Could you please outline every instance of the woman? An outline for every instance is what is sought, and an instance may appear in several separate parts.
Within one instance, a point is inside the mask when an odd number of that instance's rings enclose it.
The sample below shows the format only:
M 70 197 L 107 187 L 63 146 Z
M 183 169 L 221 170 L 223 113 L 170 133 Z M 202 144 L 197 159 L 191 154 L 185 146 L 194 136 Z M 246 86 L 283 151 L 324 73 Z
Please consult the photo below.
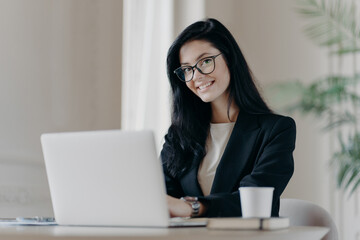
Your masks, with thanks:
M 172 217 L 202 216 L 206 217 L 241 216 L 240 198 L 238 188 L 242 186 L 271 186 L 275 188 L 273 197 L 272 216 L 278 216 L 279 208 L 279 198 L 291 177 L 294 169 L 292 153 L 295 147 L 295 135 L 296 131 L 295 122 L 290 118 L 273 114 L 260 95 L 256 87 L 250 70 L 239 47 L 230 32 L 218 21 L 213 18 L 191 24 L 177 38 L 169 49 L 167 59 L 167 71 L 172 90 L 173 100 L 171 125 L 166 136 L 161 155 L 165 176 L 168 199 L 169 212 Z

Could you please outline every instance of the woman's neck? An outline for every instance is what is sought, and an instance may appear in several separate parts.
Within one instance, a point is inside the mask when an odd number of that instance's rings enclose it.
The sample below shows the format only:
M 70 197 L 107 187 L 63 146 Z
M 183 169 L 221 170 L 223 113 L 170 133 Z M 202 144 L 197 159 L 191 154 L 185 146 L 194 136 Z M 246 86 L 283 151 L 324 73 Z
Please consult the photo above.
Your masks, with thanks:
M 229 111 L 229 115 L 228 112 L 228 106 L 227 102 L 217 103 L 218 102 L 213 102 L 211 103 L 212 113 L 211 123 L 226 123 L 235 122 L 237 118 L 239 111 L 239 109 L 236 104 L 232 101 Z M 229 118 L 230 116 L 230 120 Z

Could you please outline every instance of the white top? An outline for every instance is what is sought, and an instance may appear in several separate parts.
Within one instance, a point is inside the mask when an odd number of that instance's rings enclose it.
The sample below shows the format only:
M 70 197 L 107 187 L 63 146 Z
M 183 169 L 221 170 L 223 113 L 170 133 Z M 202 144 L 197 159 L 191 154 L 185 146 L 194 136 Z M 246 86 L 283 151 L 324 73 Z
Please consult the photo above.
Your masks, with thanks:
M 207 153 L 199 167 L 198 176 L 198 181 L 204 195 L 205 196 L 210 194 L 211 189 L 216 171 L 217 167 L 225 149 L 233 129 L 236 122 L 231 123 L 218 123 L 216 124 L 210 123 L 210 132 L 207 139 L 206 144 Z

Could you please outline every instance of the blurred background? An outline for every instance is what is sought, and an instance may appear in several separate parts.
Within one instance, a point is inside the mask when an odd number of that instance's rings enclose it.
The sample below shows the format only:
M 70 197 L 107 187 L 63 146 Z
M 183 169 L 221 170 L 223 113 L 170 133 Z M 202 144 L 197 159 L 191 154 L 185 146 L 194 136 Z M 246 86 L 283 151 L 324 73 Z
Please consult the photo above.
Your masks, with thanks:
M 283 106 L 295 101 L 299 94 L 275 86 L 296 83 L 305 86 L 313 83 L 314 79 L 320 78 L 332 73 L 352 74 L 360 69 L 359 52 L 355 51 L 351 56 L 337 57 L 331 51 L 337 50 L 332 46 L 320 46 L 305 33 L 304 29 L 311 19 L 297 10 L 304 2 L 310 5 L 321 1 L 266 0 L 45 0 L 0 0 L 0 107 L 1 113 L 0 136 L 0 217 L 35 216 L 53 216 L 52 208 L 40 143 L 40 134 L 48 132 L 112 129 L 151 129 L 155 131 L 159 152 L 170 121 L 170 95 L 166 72 L 166 53 L 174 38 L 189 24 L 207 17 L 217 18 L 232 32 L 257 80 L 258 85 L 270 106 L 279 113 L 292 116 L 297 124 L 297 138 L 295 154 L 295 173 L 282 197 L 309 200 L 325 208 L 333 217 L 340 231 L 340 238 L 351 240 L 360 239 L 360 192 L 356 189 L 350 194 L 348 189 L 337 187 L 337 168 L 329 163 L 338 145 L 336 140 L 338 131 L 333 130 L 323 131 L 327 121 L 322 114 L 304 114 L 302 110 L 289 112 Z M 360 7 L 359 0 L 349 1 L 350 11 L 356 13 Z M 347 107 L 346 102 L 337 107 Z M 360 93 L 355 84 L 354 91 Z M 359 29 L 359 21 L 354 26 Z M 356 39 L 355 46 L 360 46 Z

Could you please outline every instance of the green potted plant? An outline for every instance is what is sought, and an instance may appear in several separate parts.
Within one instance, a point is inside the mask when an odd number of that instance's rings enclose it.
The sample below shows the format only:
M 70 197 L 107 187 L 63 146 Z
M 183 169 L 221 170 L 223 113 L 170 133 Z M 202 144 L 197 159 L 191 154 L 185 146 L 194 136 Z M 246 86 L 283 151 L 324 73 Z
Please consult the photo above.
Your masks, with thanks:
M 341 69 L 342 63 L 344 57 L 351 58 L 352 64 L 352 74 L 334 73 L 329 73 L 327 76 L 316 79 L 309 85 L 304 85 L 300 81 L 276 85 L 277 93 L 283 96 L 290 93 L 293 96 L 297 95 L 296 101 L 285 108 L 291 111 L 300 111 L 307 114 L 315 114 L 328 121 L 324 127 L 326 131 L 336 131 L 338 137 L 337 139 L 339 147 L 333 155 L 331 163 L 336 170 L 338 187 L 346 190 L 350 190 L 350 196 L 360 185 L 360 134 L 359 130 L 360 108 L 360 91 L 357 86 L 360 80 L 360 59 L 357 59 L 360 49 L 360 18 L 357 14 L 356 3 L 342 0 L 303 0 L 298 1 L 297 12 L 310 21 L 305 28 L 305 33 L 309 37 L 318 45 L 322 47 L 327 47 L 331 59 L 337 58 L 338 69 Z

